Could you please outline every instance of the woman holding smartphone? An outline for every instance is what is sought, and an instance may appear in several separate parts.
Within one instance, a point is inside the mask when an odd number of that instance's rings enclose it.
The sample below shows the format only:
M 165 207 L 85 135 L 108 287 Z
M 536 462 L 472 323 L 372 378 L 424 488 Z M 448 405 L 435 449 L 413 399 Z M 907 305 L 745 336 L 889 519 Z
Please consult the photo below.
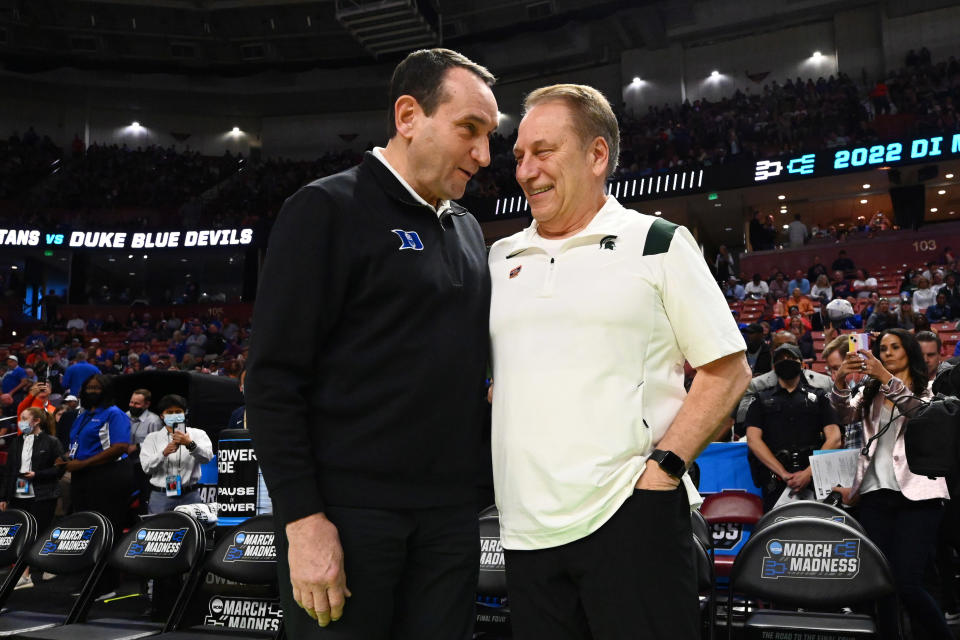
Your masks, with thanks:
M 953 638 L 936 601 L 924 587 L 924 569 L 934 559 L 937 534 L 945 500 L 950 498 L 944 478 L 932 479 L 912 474 L 907 465 L 903 429 L 910 413 L 932 395 L 927 388 L 928 376 L 922 352 L 912 333 L 893 327 L 883 332 L 870 350 L 862 349 L 848 353 L 836 374 L 830 400 L 845 424 L 862 419 L 864 443 L 852 487 L 838 489 L 846 504 L 859 503 L 859 521 L 890 562 L 900 599 L 909 615 L 914 638 L 947 640 Z M 882 638 L 898 638 L 897 606 L 880 606 L 879 630 Z M 847 377 L 853 374 L 866 374 L 868 378 L 862 392 L 851 401 Z
M 29 407 L 19 413 L 18 435 L 8 439 L 7 458 L 2 470 L 2 479 L 0 483 L 0 509 L 5 511 L 8 507 L 29 512 L 36 518 L 39 533 L 43 531 L 52 523 L 60 494 L 59 479 L 62 473 L 56 462 L 63 454 L 63 448 L 59 440 L 53 435 L 53 419 L 43 408 Z M 39 582 L 40 576 L 36 574 L 32 582 L 28 569 L 17 584 L 18 588 Z
M 200 499 L 196 491 L 200 477 L 201 466 L 212 459 L 213 455 L 211 439 L 203 430 L 187 426 L 187 402 L 182 396 L 171 394 L 163 397 L 156 407 L 166 428 L 148 434 L 141 445 L 140 464 L 150 480 L 152 493 L 148 510 L 152 514 L 172 510 L 178 505 L 195 503 Z

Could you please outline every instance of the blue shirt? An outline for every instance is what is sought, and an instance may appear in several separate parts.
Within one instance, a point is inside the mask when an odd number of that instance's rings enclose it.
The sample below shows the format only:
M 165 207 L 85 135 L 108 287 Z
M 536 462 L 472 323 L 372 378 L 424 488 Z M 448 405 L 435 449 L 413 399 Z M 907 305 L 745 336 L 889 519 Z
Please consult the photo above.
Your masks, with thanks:
M 794 279 L 790 281 L 789 280 L 787 294 L 788 292 L 788 297 L 792 295 L 793 290 L 796 288 L 800 288 L 801 292 L 805 295 L 809 295 L 811 288 L 810 282 L 805 277 L 800 280 Z
M 102 373 L 99 368 L 86 362 L 79 362 L 68 367 L 65 372 L 61 382 L 64 387 L 69 389 L 69 393 L 74 395 L 79 396 L 83 383 L 92 376 Z
M 75 420 L 71 428 L 70 435 L 71 448 L 76 444 L 77 448 L 74 454 L 74 459 L 81 460 L 90 458 L 106 450 L 114 443 L 130 443 L 130 421 L 127 415 L 115 405 L 110 407 L 81 412 Z
M 0 384 L 0 389 L 2 389 L 2 393 L 9 393 L 27 376 L 25 371 L 22 367 L 18 366 L 17 367 L 9 371 L 4 375 Z

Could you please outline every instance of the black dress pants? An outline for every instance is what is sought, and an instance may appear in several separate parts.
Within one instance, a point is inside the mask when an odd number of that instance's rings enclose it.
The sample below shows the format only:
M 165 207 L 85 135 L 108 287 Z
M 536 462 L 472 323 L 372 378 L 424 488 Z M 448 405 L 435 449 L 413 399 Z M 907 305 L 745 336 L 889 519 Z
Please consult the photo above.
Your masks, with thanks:
M 507 583 L 514 640 L 697 640 L 699 636 L 699 608 L 689 504 L 683 485 L 672 491 L 636 490 L 611 519 L 589 536 L 558 547 L 529 551 L 505 550 Z
M 287 636 L 295 639 L 351 640 L 471 640 L 473 630 L 480 547 L 477 511 L 471 503 L 465 506 L 409 510 L 385 510 L 328 506 L 324 514 L 337 527 L 344 553 L 346 584 L 353 596 L 347 599 L 342 618 L 321 629 L 293 600 L 288 561 L 288 547 L 284 530 L 277 531 L 279 587 Z

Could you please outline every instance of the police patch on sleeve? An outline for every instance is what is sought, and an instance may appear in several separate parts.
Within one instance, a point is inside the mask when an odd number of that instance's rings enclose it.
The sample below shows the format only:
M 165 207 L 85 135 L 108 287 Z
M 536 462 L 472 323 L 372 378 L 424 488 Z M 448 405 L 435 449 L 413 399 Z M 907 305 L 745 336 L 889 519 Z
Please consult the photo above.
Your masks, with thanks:
M 0 526 L 0 551 L 8 551 L 16 538 L 17 534 L 22 526 L 21 524 L 13 524 L 15 525 L 4 526 Z
M 276 551 L 274 543 L 275 534 L 271 533 L 239 531 L 234 538 L 234 544 L 229 546 L 223 560 L 225 562 L 249 561 L 256 562 L 276 562 Z
M 137 539 L 130 544 L 125 552 L 124 557 L 174 558 L 179 554 L 187 531 L 187 527 L 176 529 L 154 529 L 142 528 L 137 533 Z
M 85 552 L 98 526 L 83 528 L 57 528 L 52 531 L 50 537 L 44 543 L 39 555 L 43 556 L 50 555 L 80 555 Z
M 835 579 L 853 579 L 860 571 L 860 539 L 845 539 L 841 541 L 815 541 L 771 540 L 767 544 L 761 571 L 761 579 L 796 578 Z

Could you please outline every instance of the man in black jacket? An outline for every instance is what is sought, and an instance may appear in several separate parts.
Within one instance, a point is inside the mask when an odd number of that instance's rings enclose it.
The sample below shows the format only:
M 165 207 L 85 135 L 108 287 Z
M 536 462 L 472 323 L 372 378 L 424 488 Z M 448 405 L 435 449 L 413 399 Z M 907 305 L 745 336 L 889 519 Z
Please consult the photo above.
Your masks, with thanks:
M 326 627 L 319 637 L 371 640 L 393 638 L 470 639 L 478 565 L 479 536 L 474 502 L 483 424 L 490 285 L 483 236 L 475 219 L 451 199 L 462 197 L 469 179 L 490 161 L 488 137 L 497 127 L 497 104 L 490 88 L 495 79 L 486 69 L 447 49 L 415 51 L 396 67 L 391 83 L 388 146 L 366 154 L 361 165 L 307 185 L 287 200 L 272 231 L 254 312 L 254 328 L 246 382 L 247 420 L 277 517 L 280 584 L 288 636 L 301 639 L 317 633 L 307 614 Z

